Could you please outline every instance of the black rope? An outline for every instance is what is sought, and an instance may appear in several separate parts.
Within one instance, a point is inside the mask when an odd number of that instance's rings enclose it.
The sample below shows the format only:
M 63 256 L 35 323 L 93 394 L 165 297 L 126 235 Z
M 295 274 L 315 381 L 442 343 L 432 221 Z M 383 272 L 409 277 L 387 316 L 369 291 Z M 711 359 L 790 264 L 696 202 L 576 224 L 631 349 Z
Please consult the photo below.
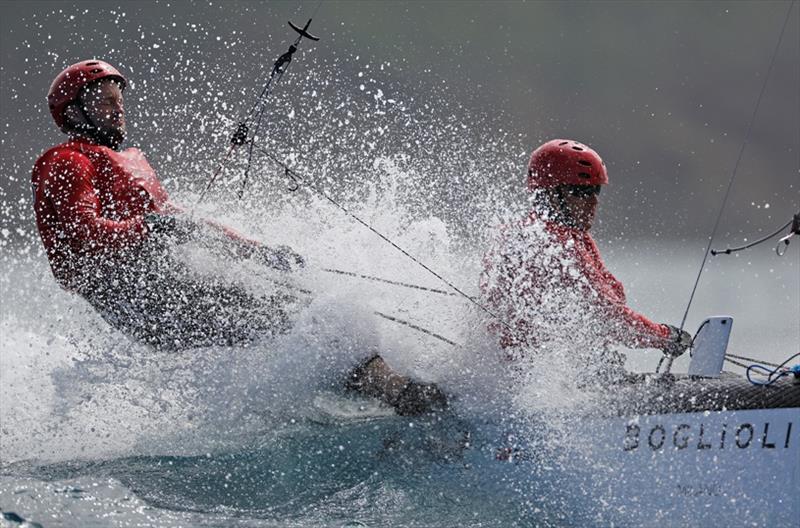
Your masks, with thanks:
M 388 279 L 341 270 L 329 268 L 323 268 L 322 271 L 369 280 L 414 289 L 450 296 L 457 296 L 457 294 L 443 290 L 397 281 L 390 280 Z
M 745 137 L 739 152 L 718 214 L 696 279 L 693 287 L 687 307 L 680 324 L 680 331 L 684 330 L 683 329 L 706 262 L 724 210 L 740 164 L 746 146 L 749 140 L 759 107 L 767 86 L 768 80 L 776 59 L 784 33 L 790 19 L 790 15 L 796 0 L 792 0 L 787 10 L 785 19 L 767 70 L 761 89 L 757 98 L 756 104 L 749 122 Z
M 746 361 L 750 361 L 754 363 L 758 363 L 773 367 L 778 367 L 777 364 L 765 361 L 732 354 L 728 353 L 725 357 L 730 357 Z
M 779 234 L 785 229 L 794 223 L 795 219 L 792 219 L 772 233 L 762 238 L 748 244 L 739 247 L 731 248 L 727 248 L 724 250 L 711 250 L 711 255 L 715 256 L 719 254 L 729 254 L 748 249 L 764 242 L 774 237 Z M 794 216 L 800 218 L 800 214 Z
M 240 123 L 247 123 L 260 105 L 263 107 L 266 99 L 271 93 L 271 85 L 273 82 L 277 83 L 287 68 L 299 46 L 302 39 L 307 38 L 313 41 L 318 41 L 319 38 L 310 34 L 307 30 L 322 4 L 322 0 L 320 0 L 311 16 L 304 27 L 300 28 L 291 22 L 288 22 L 291 28 L 298 33 L 298 36 L 286 52 L 280 56 L 274 63 L 269 77 L 256 100 L 247 113 L 244 118 L 240 119 Z
M 730 359 L 727 354 L 724 358 L 724 360 L 736 365 L 745 369 L 749 368 L 749 365 L 744 364 L 733 359 Z
M 219 162 L 214 172 L 195 203 L 194 206 L 190 212 L 193 213 L 194 209 L 200 205 L 204 199 L 206 194 L 211 188 L 221 173 L 222 170 L 233 152 L 237 146 L 237 142 L 232 142 L 223 158 Z M 237 137 L 235 133 L 233 137 Z
M 374 314 L 393 322 L 403 325 L 425 334 L 429 335 L 450 345 L 458 347 L 458 344 L 436 333 L 407 321 L 375 311 Z
M 247 184 L 251 167 L 254 148 L 267 106 L 266 101 L 273 91 L 272 84 L 278 84 L 290 65 L 294 54 L 297 50 L 299 44 L 303 37 L 303 33 L 300 33 L 294 42 L 289 48 L 287 52 L 282 55 L 275 61 L 269 78 L 256 103 L 259 108 L 252 136 L 248 143 L 248 156 L 241 188 L 239 192 L 239 198 L 242 197 Z M 309 19 L 303 31 L 307 29 L 312 19 Z M 246 121 L 240 125 L 240 131 L 244 126 L 246 129 Z

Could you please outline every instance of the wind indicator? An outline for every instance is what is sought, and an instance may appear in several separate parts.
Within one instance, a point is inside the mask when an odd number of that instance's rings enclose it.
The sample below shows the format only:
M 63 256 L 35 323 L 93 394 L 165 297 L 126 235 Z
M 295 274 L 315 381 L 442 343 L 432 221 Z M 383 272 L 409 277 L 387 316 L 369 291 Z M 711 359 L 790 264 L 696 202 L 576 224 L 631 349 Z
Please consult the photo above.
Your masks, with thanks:
M 288 21 L 289 26 L 301 35 L 296 43 L 300 43 L 298 41 L 304 37 L 309 39 L 313 41 L 318 41 L 319 37 L 314 36 L 307 31 L 309 27 L 312 20 L 313 19 L 309 18 L 304 27 L 300 28 L 290 21 Z

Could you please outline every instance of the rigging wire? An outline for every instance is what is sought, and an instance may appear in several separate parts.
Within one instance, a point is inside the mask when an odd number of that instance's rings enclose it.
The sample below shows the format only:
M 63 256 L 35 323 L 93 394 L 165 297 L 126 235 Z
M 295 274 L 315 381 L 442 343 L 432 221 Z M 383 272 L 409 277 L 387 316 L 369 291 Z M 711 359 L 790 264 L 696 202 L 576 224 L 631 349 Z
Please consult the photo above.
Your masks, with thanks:
M 729 357 L 745 361 L 749 361 L 755 363 L 759 363 L 776 368 L 780 365 L 777 364 L 757 359 L 750 358 L 733 354 L 727 353 L 725 357 Z
M 269 78 L 256 103 L 258 110 L 255 127 L 252 136 L 248 142 L 248 155 L 243 179 L 239 194 L 241 200 L 248 181 L 252 163 L 254 148 L 267 106 L 265 101 L 271 94 L 273 90 L 273 83 L 277 85 L 290 65 L 294 54 L 297 50 L 300 43 L 303 38 L 308 38 L 315 41 L 320 39 L 307 32 L 312 20 L 321 4 L 321 0 L 315 12 L 302 29 L 289 22 L 290 26 L 299 34 L 293 44 L 289 47 L 288 51 L 279 57 L 274 64 Z M 246 121 L 239 128 L 246 127 Z
M 457 343 L 442 336 L 432 331 L 409 322 L 402 319 L 385 314 L 378 311 L 374 311 L 374 314 L 388 320 L 428 335 L 453 346 L 460 347 Z
M 701 265 L 698 273 L 684 314 L 680 326 L 680 331 L 683 330 L 686 320 L 712 245 L 715 236 L 733 185 L 738 169 L 751 134 L 757 113 L 767 86 L 770 75 L 772 70 L 787 26 L 790 19 L 790 15 L 797 0 L 792 0 L 787 10 L 785 19 L 774 50 L 751 117 L 729 181 L 707 245 Z
M 301 29 L 290 21 L 289 25 L 299 35 L 284 54 L 280 55 L 274 63 L 267 81 L 253 104 L 243 118 L 239 120 L 237 128 L 231 137 L 228 149 L 204 188 L 194 206 L 199 206 L 221 173 L 236 148 L 248 143 L 248 156 L 241 189 L 239 195 L 240 199 L 248 180 L 252 163 L 253 151 L 266 109 L 266 101 L 272 93 L 291 63 L 294 54 L 298 49 L 299 45 L 303 38 L 318 42 L 319 38 L 309 33 L 308 29 L 312 21 L 322 4 L 322 0 L 320 0 L 311 17 Z M 248 140 L 249 130 L 249 123 L 255 115 L 255 125 L 253 135 Z
M 360 274 L 342 270 L 330 268 L 322 268 L 322 271 L 330 273 L 348 276 L 395 285 L 408 288 L 421 290 L 448 296 L 457 296 L 458 294 L 439 289 L 422 286 L 410 283 L 391 280 L 369 275 Z
M 513 328 L 495 313 L 472 297 L 468 295 L 450 281 L 418 259 L 389 238 L 334 199 L 312 181 L 292 168 L 271 152 L 262 147 L 254 147 L 283 169 L 286 175 L 291 177 L 295 184 L 309 189 L 332 204 L 358 223 L 365 227 L 419 266 L 438 279 L 464 298 L 497 321 L 510 331 L 514 332 Z
M 727 354 L 724 358 L 724 360 L 729 362 L 742 368 L 747 369 L 748 365 L 732 359 L 731 360 Z
M 785 243 L 788 247 L 791 236 L 796 234 L 800 234 L 800 213 L 794 215 L 792 219 L 772 233 L 748 244 L 732 248 L 729 247 L 724 250 L 711 249 L 711 255 L 714 256 L 721 254 L 727 255 L 744 250 L 748 249 L 764 242 L 778 235 L 786 228 L 791 226 L 791 229 L 788 235 L 780 239 L 776 251 L 780 257 L 785 253 L 781 253 L 781 243 Z

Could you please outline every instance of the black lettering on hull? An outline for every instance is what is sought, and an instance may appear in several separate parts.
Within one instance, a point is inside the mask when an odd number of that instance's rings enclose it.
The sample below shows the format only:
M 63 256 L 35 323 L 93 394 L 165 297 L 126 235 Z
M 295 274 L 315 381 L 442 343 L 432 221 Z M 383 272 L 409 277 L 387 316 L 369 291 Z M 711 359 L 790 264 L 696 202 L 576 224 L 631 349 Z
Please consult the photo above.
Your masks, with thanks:
M 636 424 L 627 424 L 626 431 L 624 443 L 624 451 L 631 451 L 637 449 L 639 445 L 639 441 L 640 427 Z
M 675 429 L 673 433 L 673 446 L 679 450 L 686 449 L 690 443 L 691 437 L 690 431 L 691 427 L 687 424 L 679 424 Z
M 792 427 L 793 423 L 789 422 L 786 433 L 784 445 L 784 448 L 788 448 L 789 446 Z
M 705 424 L 701 423 L 700 426 L 697 448 L 698 450 L 709 449 L 711 448 L 711 443 L 704 443 Z
M 623 450 L 627 452 L 636 450 L 643 446 L 645 434 L 649 448 L 653 451 L 663 450 L 671 436 L 672 447 L 677 450 L 685 450 L 691 445 L 696 445 L 696 450 L 726 449 L 728 427 L 726 423 L 719 425 L 710 425 L 702 422 L 694 425 L 685 423 L 671 425 L 663 424 L 648 425 L 643 431 L 641 424 L 627 423 L 623 443 Z M 760 442 L 762 449 L 775 449 L 781 446 L 785 449 L 789 449 L 792 441 L 793 422 L 785 422 L 785 435 L 783 428 L 784 424 L 777 425 L 769 422 L 754 423 L 739 423 L 732 432 L 733 441 L 738 449 L 748 449 Z M 696 435 L 696 444 L 692 444 Z M 719 442 L 715 442 L 718 434 Z
M 763 435 L 761 445 L 762 443 L 762 448 L 774 449 L 775 448 L 775 444 L 767 441 L 768 437 L 769 426 L 769 422 L 765 422 L 764 424 Z
M 741 449 L 745 449 L 749 446 L 753 439 L 754 433 L 754 429 L 752 424 L 747 423 L 739 425 L 736 431 L 735 437 L 735 442 L 737 446 Z M 747 430 L 747 440 L 742 442 L 742 432 Z
M 666 437 L 666 432 L 665 428 L 661 425 L 657 425 L 652 428 L 648 437 L 648 444 L 653 451 L 659 450 L 663 447 Z M 658 438 L 656 442 L 654 442 L 654 433 L 658 432 Z

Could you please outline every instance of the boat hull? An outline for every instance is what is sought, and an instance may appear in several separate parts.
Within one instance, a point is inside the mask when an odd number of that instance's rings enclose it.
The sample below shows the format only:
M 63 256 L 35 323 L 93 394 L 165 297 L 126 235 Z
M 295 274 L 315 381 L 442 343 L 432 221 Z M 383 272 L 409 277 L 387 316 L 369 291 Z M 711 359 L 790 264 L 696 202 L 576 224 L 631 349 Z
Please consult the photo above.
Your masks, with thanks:
M 562 430 L 571 434 L 571 438 L 563 437 L 563 451 L 549 441 L 544 456 L 536 442 L 525 446 L 520 436 L 503 432 L 493 453 L 486 453 L 499 465 L 503 465 L 523 498 L 530 491 L 539 496 L 544 504 L 573 504 L 572 511 L 563 513 L 564 520 L 576 525 L 657 526 L 748 526 L 795 527 L 800 513 L 800 408 L 767 409 L 661 414 L 626 417 L 588 419 Z M 552 482 L 545 494 L 541 486 L 543 476 Z M 544 476 L 541 468 L 549 465 L 557 468 Z
M 495 452 L 485 454 L 505 466 L 523 496 L 532 492 L 548 503 L 574 505 L 572 510 L 564 513 L 563 520 L 576 525 L 659 526 L 796 526 L 800 515 L 800 387 L 785 380 L 771 387 L 756 387 L 737 377 L 727 376 L 717 379 L 676 378 L 666 382 L 649 380 L 598 395 L 595 413 L 576 417 L 572 422 L 561 424 L 545 421 L 537 426 L 545 433 L 540 435 L 526 425 L 515 431 L 509 423 L 496 427 Z M 542 497 L 542 477 L 552 482 Z M 543 475 L 541 467 L 554 466 L 555 470 Z

